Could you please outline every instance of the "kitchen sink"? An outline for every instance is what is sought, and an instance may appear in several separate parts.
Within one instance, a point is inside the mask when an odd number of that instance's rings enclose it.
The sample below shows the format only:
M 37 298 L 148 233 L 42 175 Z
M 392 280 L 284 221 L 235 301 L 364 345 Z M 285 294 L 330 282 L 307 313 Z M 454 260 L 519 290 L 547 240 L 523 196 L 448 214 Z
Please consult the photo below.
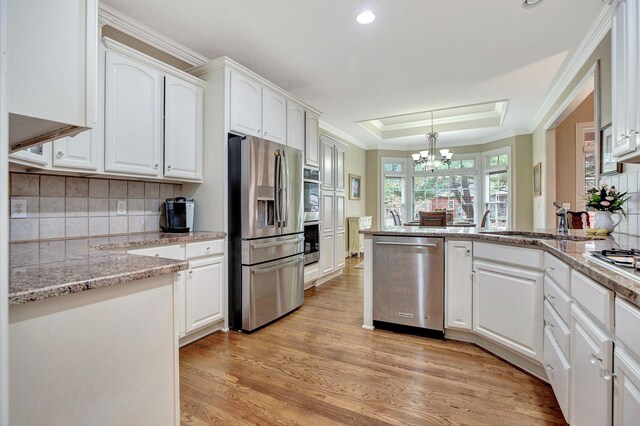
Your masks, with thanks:
M 606 239 L 605 237 L 597 236 L 589 236 L 567 235 L 549 233 L 539 232 L 508 231 L 480 231 L 479 234 L 492 235 L 514 237 L 534 239 L 557 240 L 582 241 L 589 241 Z

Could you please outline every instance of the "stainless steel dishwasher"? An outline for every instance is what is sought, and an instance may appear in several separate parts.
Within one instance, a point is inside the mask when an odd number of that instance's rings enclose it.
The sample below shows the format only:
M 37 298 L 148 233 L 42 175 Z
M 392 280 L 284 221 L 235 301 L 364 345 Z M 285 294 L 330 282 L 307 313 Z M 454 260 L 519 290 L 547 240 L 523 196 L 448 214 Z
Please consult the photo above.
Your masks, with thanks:
M 444 332 L 444 243 L 442 238 L 382 236 L 373 236 L 373 323 L 380 322 L 422 328 Z

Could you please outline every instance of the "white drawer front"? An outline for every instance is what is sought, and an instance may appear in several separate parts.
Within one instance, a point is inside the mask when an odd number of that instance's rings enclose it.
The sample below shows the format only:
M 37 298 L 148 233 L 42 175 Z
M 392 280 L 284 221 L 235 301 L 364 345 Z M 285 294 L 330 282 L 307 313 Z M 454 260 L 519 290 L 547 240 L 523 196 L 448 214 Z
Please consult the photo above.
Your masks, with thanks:
M 579 272 L 571 271 L 571 295 L 587 312 L 604 325 L 607 330 L 613 331 L 613 292 L 605 288 Z
M 128 250 L 127 253 L 132 254 L 150 256 L 166 258 L 172 259 L 183 260 L 184 258 L 182 249 L 180 245 L 172 245 L 168 246 L 164 246 L 150 247 L 145 248 Z
M 201 242 L 188 243 L 186 246 L 186 258 L 189 259 L 206 256 L 214 255 L 224 253 L 225 241 L 223 238 L 218 240 L 200 241 Z
M 554 337 L 558 345 L 567 359 L 570 359 L 570 330 L 569 328 L 555 311 L 548 301 L 545 301 L 544 306 L 544 313 L 545 329 L 549 330 Z
M 570 310 L 571 298 L 557 285 L 546 275 L 544 283 L 544 291 L 545 297 L 564 321 L 566 324 L 570 324 Z
M 570 364 L 563 355 L 553 336 L 547 328 L 545 328 L 544 339 L 544 364 L 548 378 L 566 421 L 569 422 L 569 380 Z
M 615 303 L 615 334 L 620 341 L 638 358 L 640 359 L 640 309 L 621 299 L 616 298 Z
M 483 243 L 474 243 L 473 248 L 474 257 L 488 259 L 488 260 L 514 264 L 520 267 L 527 267 L 535 269 L 543 269 L 544 265 L 543 251 L 534 249 L 522 248 L 497 244 Z
M 545 265 L 545 270 L 548 276 L 554 280 L 558 285 L 566 291 L 570 291 L 570 278 L 571 270 L 569 266 L 549 253 L 545 253 L 544 257 Z

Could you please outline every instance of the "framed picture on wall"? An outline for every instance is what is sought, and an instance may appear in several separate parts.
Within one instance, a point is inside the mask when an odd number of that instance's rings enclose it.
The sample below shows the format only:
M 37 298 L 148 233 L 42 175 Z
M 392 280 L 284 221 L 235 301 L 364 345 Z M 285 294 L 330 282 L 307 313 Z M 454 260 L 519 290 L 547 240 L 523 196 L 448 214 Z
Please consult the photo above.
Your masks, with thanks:
M 613 143 L 612 124 L 610 123 L 601 128 L 600 146 L 599 149 L 600 157 L 599 172 L 601 176 L 619 173 L 622 173 L 624 164 L 613 161 L 612 151 L 613 149 Z
M 541 196 L 541 164 L 539 161 L 533 168 L 533 195 L 536 196 Z
M 361 200 L 361 176 L 356 175 L 352 174 L 349 174 L 349 199 L 354 200 Z

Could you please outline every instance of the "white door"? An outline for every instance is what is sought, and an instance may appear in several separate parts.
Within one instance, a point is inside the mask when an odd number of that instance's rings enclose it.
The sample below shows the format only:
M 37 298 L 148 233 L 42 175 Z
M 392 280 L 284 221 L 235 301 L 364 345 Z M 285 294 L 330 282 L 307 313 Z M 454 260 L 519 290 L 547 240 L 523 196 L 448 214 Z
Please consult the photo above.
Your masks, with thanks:
M 322 241 L 320 247 L 320 260 L 322 267 L 322 274 L 332 273 L 335 269 L 335 234 L 331 233 L 327 234 L 322 234 Z
M 267 89 L 262 89 L 262 128 L 263 132 L 262 137 L 277 143 L 286 144 L 287 126 L 287 104 L 285 98 Z
M 160 72 L 113 52 L 107 51 L 106 56 L 105 116 L 105 171 L 156 177 L 161 175 L 160 167 L 162 156 L 163 112 L 164 108 L 163 95 L 164 79 Z
M 321 231 L 324 233 L 330 232 L 334 232 L 335 218 L 334 193 L 326 191 L 322 191 L 321 200 Z
M 9 154 L 9 161 L 16 163 L 32 166 L 39 168 L 47 168 L 51 166 L 52 158 L 51 160 L 52 142 L 48 143 L 34 146 Z
M 335 148 L 335 191 L 345 191 L 345 151 L 340 146 L 336 145 Z
M 614 351 L 614 363 L 616 376 L 614 382 L 614 425 L 619 426 L 631 425 L 637 423 L 640 419 L 640 364 L 630 355 L 622 349 L 616 347 Z
M 188 271 L 181 271 L 177 273 L 177 279 L 175 289 L 174 297 L 176 306 L 175 310 L 179 313 L 176 316 L 178 335 L 179 337 L 183 337 L 186 333 L 186 276 L 188 273 Z
M 336 232 L 343 233 L 345 232 L 345 195 L 336 193 L 335 196 L 335 228 Z
M 333 142 L 329 142 L 325 141 L 321 137 L 321 149 L 322 153 L 321 162 L 321 173 L 322 189 L 330 190 L 334 190 L 335 186 L 334 173 L 334 146 Z
M 64 137 L 53 142 L 53 168 L 59 168 L 98 171 L 100 167 L 100 161 L 101 157 L 100 153 L 101 145 L 99 137 L 94 130 L 87 130 L 73 137 Z
M 165 81 L 165 117 L 164 176 L 197 180 L 202 178 L 203 121 L 203 89 L 191 83 L 167 74 Z
M 448 241 L 446 244 L 446 254 L 445 258 L 446 266 L 446 285 L 445 292 L 446 308 L 445 327 L 472 331 L 472 241 Z
M 230 130 L 244 135 L 262 137 L 261 127 L 262 119 L 262 89 L 260 85 L 252 80 L 232 70 L 230 84 Z
M 340 232 L 335 234 L 335 268 L 336 270 L 344 267 L 345 263 L 346 244 L 345 239 L 345 232 Z
M 298 104 L 291 101 L 287 101 L 287 145 L 298 150 L 303 151 L 305 142 L 305 110 Z
M 543 273 L 486 262 L 474 261 L 474 274 L 473 297 L 473 331 L 495 342 L 537 361 L 542 362 L 543 336 Z
M 570 376 L 571 420 L 574 425 L 599 425 L 606 426 L 611 424 L 612 385 L 611 380 L 605 380 L 603 373 L 612 369 L 612 341 L 602 329 L 596 325 L 573 303 L 571 322 L 571 367 Z
M 222 298 L 223 266 L 224 257 L 220 256 L 189 261 L 191 267 L 188 273 L 186 284 L 186 333 L 223 319 L 222 308 Z
M 320 255 L 321 271 L 323 274 L 335 271 L 335 201 L 333 192 L 327 192 L 323 191 L 321 197 L 321 231 L 322 241 L 320 245 Z
M 314 167 L 319 167 L 319 116 L 312 112 L 306 111 L 305 145 L 305 164 Z

